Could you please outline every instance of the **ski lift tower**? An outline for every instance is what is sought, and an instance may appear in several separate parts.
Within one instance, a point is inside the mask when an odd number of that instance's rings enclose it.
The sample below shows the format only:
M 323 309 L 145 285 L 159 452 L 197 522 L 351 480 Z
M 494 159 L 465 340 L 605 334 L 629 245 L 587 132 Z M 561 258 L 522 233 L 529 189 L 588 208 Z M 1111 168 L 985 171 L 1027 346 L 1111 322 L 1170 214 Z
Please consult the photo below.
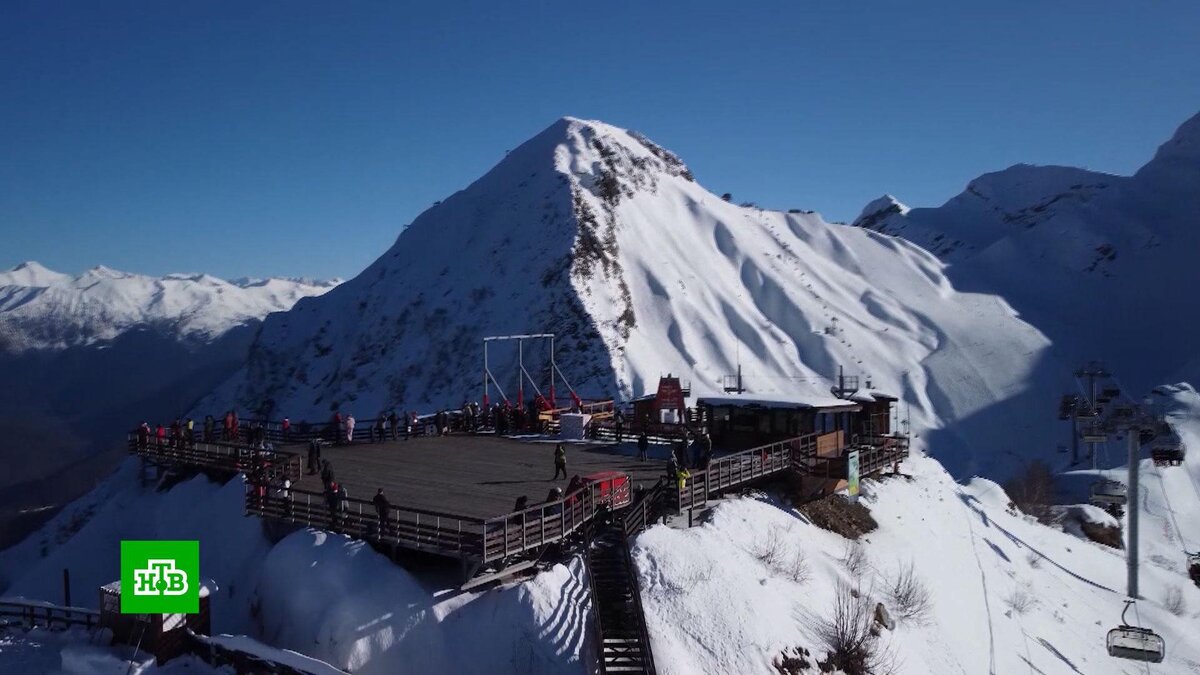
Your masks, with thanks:
M 839 370 L 837 384 L 831 387 L 831 392 L 836 398 L 847 399 L 859 391 L 859 376 L 845 376 L 843 367 L 839 365 Z
M 1116 405 L 1101 427 L 1106 433 L 1118 435 L 1125 434 L 1128 446 L 1128 484 L 1127 488 L 1128 522 L 1129 526 L 1127 552 L 1127 593 L 1130 598 L 1138 598 L 1138 590 L 1139 488 L 1139 469 L 1140 451 L 1143 435 L 1158 435 L 1161 426 L 1153 415 L 1143 405 Z

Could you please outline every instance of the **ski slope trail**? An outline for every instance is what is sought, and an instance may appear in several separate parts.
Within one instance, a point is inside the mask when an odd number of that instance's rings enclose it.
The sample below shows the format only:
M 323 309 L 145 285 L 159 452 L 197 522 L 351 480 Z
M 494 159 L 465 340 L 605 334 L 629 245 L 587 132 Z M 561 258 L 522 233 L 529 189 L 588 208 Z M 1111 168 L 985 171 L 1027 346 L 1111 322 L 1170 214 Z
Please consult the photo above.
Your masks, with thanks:
M 931 608 L 923 621 L 900 619 L 896 631 L 884 631 L 881 645 L 895 655 L 898 673 L 914 675 L 972 673 L 1113 674 L 1141 672 L 1140 665 L 1108 657 L 1105 648 L 1105 633 L 1119 622 L 1124 597 L 1125 565 L 1121 552 L 1038 523 L 1008 508 L 1008 498 L 997 484 L 981 479 L 958 485 L 936 461 L 916 456 L 906 464 L 914 477 L 868 482 L 866 501 L 880 527 L 863 538 L 869 565 L 857 575 L 844 567 L 845 540 L 808 523 L 801 515 L 766 498 L 729 499 L 716 508 L 709 522 L 686 532 L 658 526 L 638 537 L 634 549 L 652 643 L 663 673 L 772 673 L 771 660 L 790 648 L 803 647 L 822 657 L 818 627 L 840 581 L 854 585 L 893 608 L 885 590 L 900 568 L 910 561 L 931 592 Z M 1151 668 L 1153 673 L 1193 673 L 1200 662 L 1200 644 L 1193 631 L 1200 607 L 1200 592 L 1181 571 L 1147 567 L 1142 574 L 1141 620 L 1164 636 L 1168 645 L 1166 662 Z M 775 533 L 783 533 L 784 558 L 803 550 L 812 573 L 808 582 L 795 583 L 786 571 L 764 564 L 757 554 Z M 1169 590 L 1178 588 L 1188 609 L 1179 617 L 1162 606 Z

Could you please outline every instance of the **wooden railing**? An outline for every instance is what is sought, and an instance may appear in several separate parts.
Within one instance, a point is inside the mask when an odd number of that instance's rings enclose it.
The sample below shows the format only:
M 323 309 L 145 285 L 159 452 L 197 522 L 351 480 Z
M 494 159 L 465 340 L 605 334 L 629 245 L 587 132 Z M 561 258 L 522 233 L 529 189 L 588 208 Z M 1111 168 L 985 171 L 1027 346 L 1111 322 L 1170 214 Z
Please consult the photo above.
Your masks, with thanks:
M 707 505 L 710 495 L 767 476 L 794 468 L 804 471 L 808 468 L 808 461 L 815 456 L 820 436 L 816 434 L 810 434 L 753 448 L 712 460 L 707 469 L 692 472 L 682 488 L 678 488 L 678 504 L 680 508 Z
M 276 486 L 246 483 L 246 512 L 263 517 L 289 521 L 345 534 L 357 538 L 455 557 L 466 558 L 479 557 L 484 523 L 482 519 L 429 510 L 388 505 L 385 519 L 380 519 L 375 507 L 371 502 L 357 498 L 331 499 L 327 494 L 297 489 L 286 489 Z
M 81 626 L 89 629 L 99 625 L 99 611 L 75 607 L 64 607 L 42 602 L 16 599 L 0 599 L 0 626 L 9 625 L 20 625 L 26 628 L 42 627 L 53 629 L 64 629 L 74 626 Z
M 656 443 L 673 443 L 682 439 L 687 431 L 687 427 L 679 424 L 652 423 L 645 425 L 640 422 L 632 424 L 627 420 L 622 426 L 622 440 L 635 441 L 644 429 L 650 441 Z M 606 440 L 615 440 L 616 432 L 616 423 L 610 418 L 592 422 L 591 431 L 594 438 Z
M 867 476 L 884 470 L 898 463 L 909 455 L 907 445 L 902 443 L 872 446 L 860 446 L 859 453 L 859 476 Z
M 662 515 L 669 497 L 669 485 L 666 478 L 660 478 L 658 482 L 646 492 L 642 493 L 623 515 L 622 520 L 622 527 L 625 537 L 631 537 L 645 530 Z
M 250 483 L 246 487 L 245 506 L 247 513 L 316 527 L 367 540 L 454 557 L 480 560 L 485 563 L 499 560 L 563 540 L 576 532 L 599 513 L 629 499 L 627 480 L 614 489 L 601 483 L 591 483 L 566 495 L 560 500 L 541 504 L 487 520 L 432 510 L 390 506 L 382 520 L 371 502 L 355 498 L 339 499 L 317 492 Z
M 286 478 L 295 482 L 301 478 L 302 464 L 300 454 L 282 451 L 253 449 L 247 446 L 230 443 L 213 443 L 160 440 L 151 438 L 144 442 L 138 438 L 136 433 L 131 433 L 128 440 L 129 451 L 133 454 L 153 460 L 170 462 L 199 468 L 226 471 L 234 473 L 243 472 L 249 475 L 261 471 L 264 479 Z
M 624 481 L 614 491 L 599 482 L 590 483 L 565 495 L 562 500 L 545 503 L 487 520 L 484 524 L 482 548 L 483 552 L 482 559 L 484 563 L 504 558 L 566 539 L 603 511 L 611 510 L 613 504 L 628 503 L 629 481 Z

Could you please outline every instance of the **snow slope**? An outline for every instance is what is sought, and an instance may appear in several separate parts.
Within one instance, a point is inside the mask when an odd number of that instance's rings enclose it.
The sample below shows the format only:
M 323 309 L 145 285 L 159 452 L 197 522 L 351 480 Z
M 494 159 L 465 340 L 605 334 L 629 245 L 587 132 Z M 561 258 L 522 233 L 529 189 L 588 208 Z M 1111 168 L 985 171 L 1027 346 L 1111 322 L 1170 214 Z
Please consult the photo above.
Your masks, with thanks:
M 1041 400 L 1008 401 L 1028 389 L 1058 391 L 1067 371 L 1044 357 L 1050 342 L 995 296 L 959 292 L 949 283 L 940 260 L 906 241 L 859 228 L 826 223 L 816 214 L 772 212 L 729 204 L 701 187 L 679 158 L 637 134 L 598 122 L 564 118 L 514 150 L 482 178 L 418 217 L 384 255 L 357 277 L 325 295 L 267 319 L 244 370 L 196 407 L 197 413 L 237 406 L 300 419 L 324 419 L 337 407 L 364 416 L 392 406 L 426 409 L 480 398 L 481 344 L 484 335 L 550 331 L 558 334 L 557 364 L 584 395 L 634 396 L 655 388 L 659 374 L 676 373 L 690 380 L 695 394 L 715 393 L 740 362 L 753 395 L 826 397 L 838 365 L 873 378 L 873 386 L 905 395 L 918 428 L 950 428 L 937 447 L 957 475 L 1000 474 L 1049 442 L 1049 435 L 1025 448 L 1005 441 L 1001 430 L 1025 427 L 1043 413 Z M 516 349 L 493 344 L 490 365 L 511 398 L 516 396 Z M 529 345 L 525 363 L 545 383 L 545 345 Z
M 211 341 L 236 326 L 291 307 L 301 298 L 318 295 L 337 285 L 337 280 L 326 282 L 280 279 L 226 281 L 207 275 L 174 274 L 159 278 L 126 273 L 99 266 L 73 277 L 47 269 L 36 262 L 26 262 L 0 275 L 0 351 L 20 353 L 31 349 L 60 349 L 112 340 L 131 329 L 154 327 L 181 338 Z
M 1105 632 L 1119 623 L 1124 597 L 1125 567 L 1121 552 L 1039 524 L 1007 509 L 1008 499 L 997 484 L 981 479 L 958 485 L 935 461 L 917 456 L 904 465 L 914 478 L 866 483 L 866 502 L 881 527 L 864 538 L 866 565 L 857 576 L 846 567 L 846 540 L 812 525 L 797 513 L 767 500 L 735 499 L 719 505 L 708 523 L 688 531 L 656 526 L 638 538 L 634 552 L 658 671 L 664 675 L 711 673 L 773 674 L 772 661 L 799 646 L 821 659 L 827 651 L 819 636 L 819 624 L 829 618 L 838 583 L 859 587 L 872 603 L 881 601 L 896 614 L 887 590 L 901 568 L 910 564 L 930 592 L 930 610 L 922 620 L 899 619 L 895 631 L 884 631 L 880 645 L 894 657 L 897 675 L 1006 674 L 1013 673 L 1119 675 L 1145 672 L 1140 665 L 1106 656 Z M 1149 522 L 1143 529 L 1144 560 L 1137 616 L 1165 637 L 1168 659 L 1148 672 L 1182 674 L 1200 672 L 1200 641 L 1195 630 L 1200 614 L 1200 591 L 1185 577 L 1181 551 L 1164 543 Z M 796 551 L 802 551 L 811 573 L 800 584 L 789 577 Z M 767 566 L 759 558 L 773 537 L 780 541 L 781 565 Z M 1180 592 L 1186 609 L 1177 617 L 1163 607 L 1172 588 Z M 1153 490 L 1146 498 L 1145 511 L 1161 513 L 1167 506 Z M 1200 502 L 1190 489 L 1177 500 L 1193 510 Z M 1193 532 L 1200 520 L 1187 520 Z
M 1200 209 L 1200 114 L 1183 123 L 1172 138 L 1134 176 L 1116 176 L 1068 167 L 1019 165 L 972 180 L 964 192 L 938 208 L 888 209 L 889 202 L 876 200 L 855 223 L 872 230 L 902 236 L 936 253 L 949 264 L 946 275 L 957 288 L 1000 295 L 1050 339 L 1057 360 L 1077 364 L 1096 358 L 1122 374 L 1127 385 L 1141 393 L 1162 382 L 1200 381 L 1200 364 L 1190 339 L 1198 324 L 1190 291 L 1200 283 L 1200 270 L 1193 261 L 1200 245 L 1196 214 Z
M 457 566 L 419 578 L 360 542 L 322 531 L 297 531 L 274 545 L 264 536 L 262 521 L 242 515 L 242 480 L 217 485 L 197 476 L 162 493 L 136 484 L 136 463 L 131 460 L 97 489 L 62 511 L 34 536 L 0 553 L 0 597 L 22 597 L 61 602 L 61 569 L 70 569 L 74 605 L 97 608 L 99 587 L 119 576 L 119 542 L 123 539 L 199 539 L 202 575 L 216 586 L 212 601 L 214 632 L 249 636 L 275 648 L 292 650 L 357 673 L 583 673 L 583 660 L 590 660 L 588 582 L 579 560 L 552 567 L 529 582 L 483 593 L 460 593 L 449 589 L 458 584 Z M 0 672 L 9 672 L 29 654 L 0 640 Z

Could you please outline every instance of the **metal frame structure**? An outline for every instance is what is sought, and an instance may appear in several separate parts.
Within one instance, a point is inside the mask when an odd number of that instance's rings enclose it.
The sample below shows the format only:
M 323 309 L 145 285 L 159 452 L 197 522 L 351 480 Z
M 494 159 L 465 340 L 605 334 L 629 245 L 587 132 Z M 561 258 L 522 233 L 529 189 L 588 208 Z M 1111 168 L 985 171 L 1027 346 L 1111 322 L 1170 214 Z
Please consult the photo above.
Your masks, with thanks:
M 536 382 L 525 367 L 523 357 L 524 351 L 523 347 L 526 340 L 549 340 L 549 354 L 550 376 L 548 400 L 552 408 L 557 406 L 556 399 L 555 374 L 571 392 L 573 401 L 580 401 L 576 392 L 557 365 L 555 359 L 555 333 L 539 333 L 535 334 L 489 336 L 483 337 L 483 407 L 489 406 L 489 383 L 496 388 L 505 403 L 510 399 L 490 369 L 488 347 L 490 342 L 507 341 L 518 341 L 518 362 L 519 374 L 517 394 L 517 402 L 520 406 L 524 401 L 524 385 L 527 380 L 538 395 L 542 393 Z

